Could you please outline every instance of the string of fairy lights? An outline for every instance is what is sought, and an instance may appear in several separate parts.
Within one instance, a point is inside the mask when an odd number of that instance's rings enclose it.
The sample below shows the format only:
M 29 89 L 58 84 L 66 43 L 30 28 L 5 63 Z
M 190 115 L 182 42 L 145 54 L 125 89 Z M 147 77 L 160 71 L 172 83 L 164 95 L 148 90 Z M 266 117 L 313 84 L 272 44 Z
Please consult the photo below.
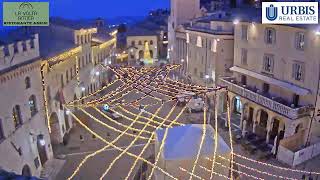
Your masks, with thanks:
M 110 142 L 91 129 L 86 125 L 72 112 L 71 115 L 77 122 L 89 132 L 97 137 L 102 141 L 106 143 L 106 146 L 86 156 L 68 179 L 73 179 L 80 170 L 84 163 L 89 159 L 104 151 L 110 147 L 117 149 L 120 153 L 107 168 L 102 175 L 101 178 L 105 177 L 117 161 L 125 154 L 135 158 L 135 160 L 128 173 L 125 179 L 129 179 L 136 165 L 140 161 L 144 162 L 152 167 L 151 172 L 148 177 L 148 180 L 152 178 L 154 170 L 157 169 L 172 179 L 177 179 L 157 165 L 160 157 L 160 152 L 162 151 L 169 128 L 175 125 L 182 126 L 185 124 L 177 122 L 187 106 L 184 106 L 177 116 L 173 120 L 169 120 L 172 113 L 176 105 L 172 106 L 167 116 L 163 118 L 157 115 L 164 103 L 172 101 L 179 92 L 174 90 L 179 88 L 185 91 L 191 91 L 200 94 L 204 94 L 211 91 L 215 91 L 214 97 L 215 103 L 215 109 L 214 118 L 215 122 L 214 139 L 214 153 L 212 158 L 207 158 L 212 164 L 211 169 L 198 164 L 201 150 L 206 135 L 207 117 L 207 106 L 203 113 L 203 132 L 197 155 L 190 172 L 182 167 L 178 168 L 189 175 L 189 180 L 193 178 L 202 179 L 201 175 L 195 173 L 195 169 L 198 167 L 210 173 L 210 180 L 215 175 L 228 179 L 234 179 L 233 172 L 235 172 L 254 179 L 264 179 L 233 168 L 234 164 L 241 167 L 245 168 L 258 174 L 266 175 L 275 178 L 292 180 L 293 178 L 274 174 L 245 165 L 235 161 L 234 157 L 240 158 L 249 161 L 254 165 L 255 163 L 277 169 L 282 170 L 299 173 L 305 173 L 320 174 L 320 173 L 287 168 L 281 167 L 251 159 L 234 152 L 232 142 L 230 104 L 227 91 L 226 90 L 227 100 L 227 120 L 231 153 L 229 159 L 216 154 L 218 144 L 217 103 L 217 93 L 222 89 L 212 89 L 195 85 L 190 85 L 164 77 L 165 81 L 154 79 L 146 78 L 146 75 L 150 77 L 152 73 L 162 71 L 155 68 L 142 68 L 138 70 L 135 68 L 120 68 L 112 70 L 117 72 L 117 78 L 124 84 L 114 90 L 101 97 L 83 104 L 78 105 L 80 111 L 94 121 L 107 128 L 121 133 L 117 138 Z M 155 162 L 151 163 L 142 156 L 148 147 L 154 140 L 154 132 L 146 130 L 147 126 L 156 130 L 162 127 L 166 128 L 163 139 L 160 145 L 159 152 L 155 157 Z M 131 122 L 129 126 L 114 120 L 101 111 L 98 107 L 106 103 L 112 105 L 113 111 L 117 113 L 125 119 Z M 137 112 L 137 105 L 145 98 L 155 99 L 156 103 L 149 104 L 145 104 L 144 107 L 161 106 L 153 113 L 144 110 L 137 114 L 124 108 L 129 107 Z M 106 119 L 126 129 L 123 131 L 111 126 L 95 117 L 84 109 L 89 107 L 92 108 Z M 138 156 L 128 151 L 139 138 L 147 141 Z M 114 144 L 125 135 L 135 138 L 124 150 Z M 141 92 L 143 96 L 131 102 L 125 102 L 120 100 L 134 91 Z M 229 176 L 220 173 L 215 171 L 215 164 L 230 171 Z M 162 99 L 151 94 L 152 91 L 172 98 L 164 102 Z M 216 161 L 217 158 L 226 160 L 230 163 L 230 167 Z M 144 124 L 143 128 L 134 128 L 133 124 Z M 109 87 L 116 81 L 114 81 L 102 88 L 103 90 Z M 129 133 L 129 130 L 138 131 L 138 135 Z M 133 119 L 121 113 L 123 112 L 135 117 Z M 173 68 L 167 68 L 165 70 L 167 74 Z M 146 117 L 141 114 L 151 115 L 151 118 Z M 95 93 L 81 98 L 87 98 L 95 94 Z M 124 74 L 129 74 L 131 78 L 125 77 Z M 164 92 L 174 94 L 174 96 L 170 96 Z M 148 122 L 139 121 L 144 118 Z M 161 122 L 154 120 L 156 118 L 163 121 Z M 144 92 L 143 89 L 148 89 L 148 92 Z M 142 136 L 143 133 L 149 136 Z M 69 107 L 70 103 L 65 106 Z M 142 82 L 140 79 L 143 77 Z

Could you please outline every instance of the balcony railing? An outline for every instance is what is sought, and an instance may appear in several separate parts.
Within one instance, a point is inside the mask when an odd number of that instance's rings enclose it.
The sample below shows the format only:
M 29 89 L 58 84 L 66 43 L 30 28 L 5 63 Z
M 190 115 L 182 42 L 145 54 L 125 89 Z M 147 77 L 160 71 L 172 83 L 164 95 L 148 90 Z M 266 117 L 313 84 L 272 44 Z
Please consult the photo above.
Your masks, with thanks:
M 266 94 L 262 94 L 255 91 L 251 88 L 237 84 L 234 78 L 228 77 L 222 77 L 224 78 L 220 78 L 220 85 L 228 87 L 228 90 L 236 94 L 254 102 L 271 110 L 291 119 L 295 119 L 299 118 L 303 116 L 309 115 L 310 109 L 311 111 L 311 106 L 293 107 L 289 106 L 285 101 L 280 98 L 273 98 L 275 97 L 270 98 L 270 96 Z

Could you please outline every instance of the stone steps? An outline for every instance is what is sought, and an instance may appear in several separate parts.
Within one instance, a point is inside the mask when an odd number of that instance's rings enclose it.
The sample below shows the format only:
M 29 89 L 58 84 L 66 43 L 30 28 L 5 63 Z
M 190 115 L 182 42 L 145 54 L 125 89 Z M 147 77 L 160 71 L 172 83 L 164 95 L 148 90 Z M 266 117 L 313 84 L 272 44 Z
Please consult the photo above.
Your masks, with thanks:
M 47 162 L 46 163 L 40 174 L 40 178 L 48 180 L 54 180 L 56 176 L 59 172 L 63 166 L 65 162 L 65 160 L 57 159 L 52 159 Z

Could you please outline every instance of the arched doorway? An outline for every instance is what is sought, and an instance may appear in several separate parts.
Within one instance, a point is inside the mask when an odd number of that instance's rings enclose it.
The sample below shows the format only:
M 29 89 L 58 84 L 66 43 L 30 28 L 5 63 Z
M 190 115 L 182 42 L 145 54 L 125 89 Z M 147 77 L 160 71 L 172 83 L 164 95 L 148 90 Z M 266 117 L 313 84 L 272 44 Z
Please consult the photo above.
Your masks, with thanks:
M 153 52 L 154 51 L 150 50 L 150 57 L 153 58 L 154 56 L 153 57 Z
M 66 128 L 66 132 L 67 131 L 70 129 L 69 118 L 69 117 L 67 113 L 65 109 L 64 114 L 64 116 Z
M 37 147 L 40 159 L 41 165 L 44 166 L 48 159 L 46 150 L 46 146 L 45 142 L 44 137 L 43 135 L 38 135 L 37 138 Z
M 233 102 L 233 113 L 237 114 L 241 114 L 242 106 L 242 104 L 239 96 L 235 96 Z
M 144 55 L 144 51 L 142 50 L 140 50 L 139 53 L 139 59 L 143 59 Z
M 51 135 L 50 133 L 51 140 L 53 144 L 59 144 L 60 142 L 60 133 L 59 120 L 57 115 L 56 112 L 52 112 L 54 113 L 51 113 L 49 120 L 50 118 Z
M 29 166 L 27 164 L 23 166 L 22 171 L 22 176 L 24 176 L 28 177 L 32 176 L 31 170 Z

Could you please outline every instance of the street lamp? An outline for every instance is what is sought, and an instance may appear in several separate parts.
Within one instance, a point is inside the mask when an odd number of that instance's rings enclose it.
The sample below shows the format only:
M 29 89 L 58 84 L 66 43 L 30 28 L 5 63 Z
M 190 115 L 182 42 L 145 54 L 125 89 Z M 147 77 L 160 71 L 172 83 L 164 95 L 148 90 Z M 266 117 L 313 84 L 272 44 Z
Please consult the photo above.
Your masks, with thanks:
M 238 24 L 239 22 L 238 18 L 237 20 L 236 18 L 233 22 L 234 25 Z
M 205 75 L 205 79 L 206 85 L 207 87 L 208 79 L 211 77 L 208 75 L 209 74 Z
M 96 76 L 99 76 L 100 74 L 99 70 L 98 72 L 97 70 L 95 73 Z

